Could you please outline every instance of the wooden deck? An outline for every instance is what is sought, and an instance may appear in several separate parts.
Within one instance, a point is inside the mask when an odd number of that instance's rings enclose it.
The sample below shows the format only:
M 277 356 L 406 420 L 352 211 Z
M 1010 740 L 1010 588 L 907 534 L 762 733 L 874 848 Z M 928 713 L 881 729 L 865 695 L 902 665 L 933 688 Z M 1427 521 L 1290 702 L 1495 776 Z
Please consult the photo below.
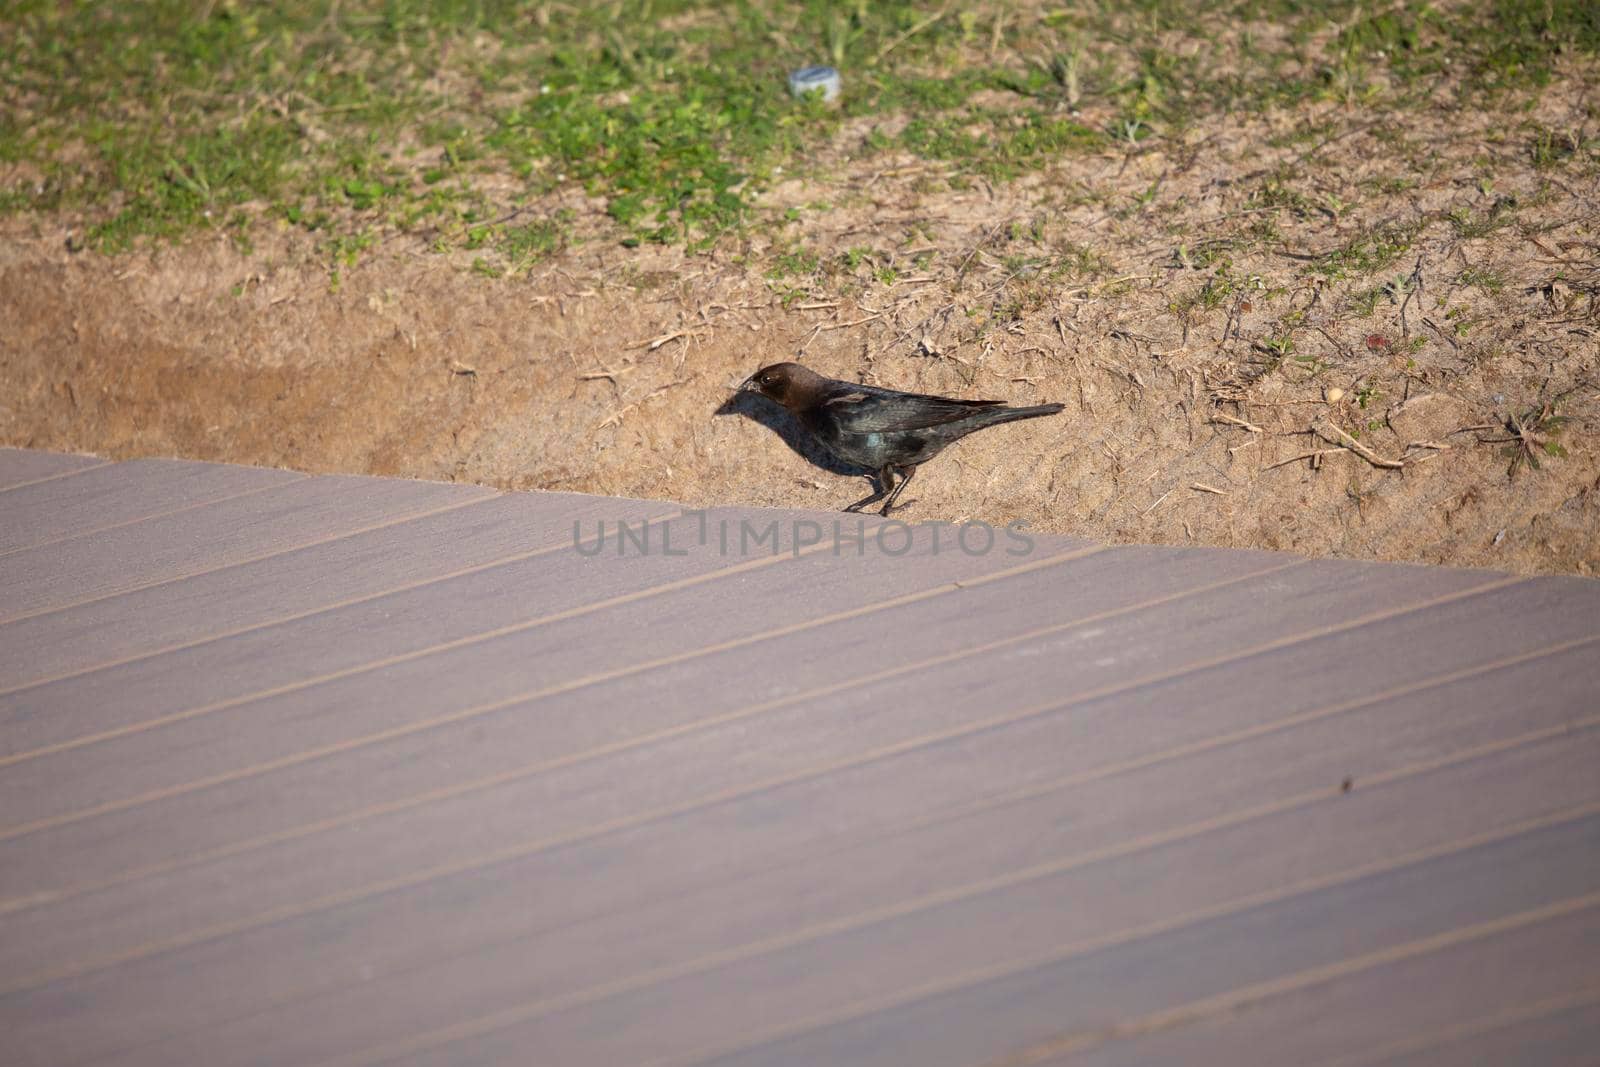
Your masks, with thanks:
M 23 1065 L 884 1065 L 1596 1064 L 1600 1027 L 1600 585 L 1587 581 L 1183 548 L 1109 548 L 1058 537 L 956 541 L 956 530 L 866 522 L 864 542 L 834 541 L 836 514 L 725 509 L 700 516 L 669 504 L 153 460 L 128 463 L 0 449 L 0 1061 Z

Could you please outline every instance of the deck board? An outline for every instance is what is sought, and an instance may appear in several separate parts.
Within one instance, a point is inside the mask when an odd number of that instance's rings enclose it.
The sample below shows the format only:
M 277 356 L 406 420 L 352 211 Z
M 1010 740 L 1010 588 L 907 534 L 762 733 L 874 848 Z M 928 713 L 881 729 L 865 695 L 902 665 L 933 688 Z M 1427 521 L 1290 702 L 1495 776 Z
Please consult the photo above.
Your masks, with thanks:
M 1366 1055 L 1344 1055 L 1316 1067 L 1480 1067 L 1484 1064 L 1509 1063 L 1535 1063 L 1552 1067 L 1584 1067 L 1593 1062 L 1593 1050 L 1600 1046 L 1600 987 L 1592 987 L 1579 993 L 1531 1003 L 1499 1004 L 1493 1012 L 1431 1032 L 1417 1033 Z
M 481 488 L 402 480 L 329 476 L 291 483 L 270 494 L 254 493 L 80 537 L 60 545 L 48 545 L 0 556 L 0 621 L 12 621 L 264 559 L 362 531 L 487 498 L 492 492 Z
M 65 478 L 54 478 L 7 490 L 0 513 L 0 553 L 15 552 L 157 516 L 176 513 L 232 497 L 274 489 L 307 477 L 295 472 L 162 459 L 150 459 L 90 468 Z
M 834 938 L 840 952 L 884 924 L 873 918 L 906 906 L 907 886 L 965 887 L 988 935 L 1002 916 L 1016 916 L 1021 891 L 1042 886 L 1040 920 L 1018 927 L 1037 935 L 1056 901 L 1077 901 L 1065 936 L 1096 937 L 1177 912 L 1191 912 L 1317 876 L 1337 877 L 1381 845 L 1384 855 L 1401 856 L 1552 816 L 1545 784 L 1485 777 L 1483 760 L 1396 777 L 1393 783 L 1342 795 L 1331 782 L 1362 755 L 1351 728 L 1343 747 L 1319 747 L 1320 765 L 1281 770 L 1268 761 L 1274 751 L 1193 757 L 1180 769 L 1126 774 L 1110 788 L 1085 785 L 961 814 L 932 812 L 905 820 L 842 853 L 790 848 L 773 855 L 745 846 L 706 817 L 676 819 L 634 840 L 600 840 L 477 873 L 474 887 L 427 885 L 397 898 L 398 913 L 433 913 L 451 899 L 494 900 L 521 900 L 518 925 L 485 922 L 477 932 L 481 950 L 461 956 L 465 925 L 430 945 L 400 936 L 401 926 L 373 928 L 371 944 L 344 947 L 384 961 L 396 978 L 281 1010 L 278 1020 L 312 1010 L 329 1025 L 379 1043 L 385 1029 L 402 1023 L 396 1006 L 415 1003 L 429 989 L 450 989 L 453 1001 L 434 1012 L 547 1000 L 599 990 L 699 959 L 713 973 L 719 952 L 756 955 L 775 930 L 800 927 L 826 934 L 828 924 L 850 921 L 850 933 Z M 1595 787 L 1582 794 L 1586 770 L 1600 751 L 1592 741 L 1577 748 L 1548 739 L 1529 747 L 1527 770 L 1600 803 Z M 1241 762 L 1256 771 L 1238 781 L 1227 804 L 1196 810 L 1150 792 L 1155 781 L 1202 782 Z M 313 917 L 276 930 L 305 944 L 283 952 L 281 982 L 338 920 Z M 646 872 L 644 883 L 589 897 L 585 872 L 617 867 Z M 1437 799 L 1441 790 L 1473 797 L 1426 822 L 1407 822 L 1403 814 Z M 1249 846 L 1280 830 L 1296 848 L 1258 855 Z M 984 887 L 1001 877 L 1015 881 L 1012 898 L 984 897 Z M 773 967 L 825 983 L 833 968 L 793 969 Z M 1192 873 L 1180 884 L 1158 878 L 1172 868 Z M 686 877 L 669 867 L 676 858 L 690 868 Z M 686 914 L 709 917 L 699 924 L 676 921 Z M 839 960 L 845 974 L 862 963 Z M 528 884 L 546 890 L 528 900 Z M 217 890 L 236 876 L 207 883 Z
M 1313 974 L 1300 985 L 1281 990 L 1263 990 L 1260 1000 L 1241 1003 L 1241 1011 L 1214 1011 L 1193 1028 L 1153 1032 L 1110 1044 L 1075 1061 L 1097 1067 L 1141 1067 L 1165 1064 L 1238 1064 L 1250 1061 L 1253 1048 L 1280 1048 L 1291 1062 L 1310 1064 L 1377 1053 L 1412 1034 L 1429 1032 L 1464 1018 L 1490 1017 L 1511 1003 L 1539 1003 L 1561 996 L 1592 978 L 1592 960 L 1600 951 L 1600 910 L 1597 906 L 1532 922 L 1523 927 L 1461 941 L 1321 981 Z M 1505 1062 L 1553 1062 L 1512 1057 Z
M 181 647 L 0 693 L 0 724 L 17 723 L 14 735 L 40 749 L 189 716 L 426 658 L 426 672 L 448 669 L 435 657 L 458 650 L 488 655 L 501 678 L 512 677 L 523 687 L 550 684 L 569 674 L 586 675 L 701 646 L 715 634 L 727 640 L 766 628 L 758 624 L 792 607 L 823 613 L 820 592 L 853 585 L 852 572 L 871 576 L 877 587 L 901 591 L 903 568 L 910 567 L 918 580 L 935 586 L 1016 563 L 948 554 L 921 564 L 917 554 L 874 563 L 868 559 L 838 559 L 819 553 L 796 559 L 788 551 L 728 559 L 711 550 L 680 558 L 654 556 L 588 560 L 575 558 L 566 544 L 525 558 L 333 607 L 283 623 L 266 623 Z M 719 610 L 730 598 L 765 590 L 788 598 L 772 610 L 742 615 Z M 756 571 L 770 571 L 776 585 L 763 586 Z M 230 610 L 221 602 L 209 605 L 217 613 Z
M 1003 1031 L 1021 1063 L 1043 1054 L 1060 1041 L 1074 1051 L 1055 1062 L 1080 1062 L 1129 1031 L 1172 1024 L 1170 1016 L 1194 1014 L 1197 1021 L 1245 987 L 1295 982 L 1309 972 L 1499 919 L 1535 913 L 1593 884 L 1597 819 L 1528 834 L 1171 929 L 1092 951 L 1101 931 L 1085 929 L 1086 951 L 1073 952 L 1074 945 L 1049 946 L 1066 958 L 1025 968 L 1031 956 L 1044 956 L 1033 937 L 1037 916 L 1072 920 L 1060 896 L 1011 901 L 1029 909 L 1009 922 L 991 920 L 974 930 L 959 921 L 970 912 L 952 909 L 937 919 L 946 951 L 960 948 L 989 965 L 930 972 L 913 924 L 845 945 L 821 945 L 838 984 L 850 989 L 769 1010 L 764 1017 L 818 1013 L 796 1037 L 767 1037 L 782 1027 L 760 1027 L 752 1048 L 717 1026 L 710 991 L 734 998 L 718 1005 L 725 1018 L 738 1018 L 791 992 L 807 993 L 783 966 L 718 975 L 700 997 L 688 985 L 652 989 L 654 1000 L 611 998 L 564 1032 L 582 1031 L 578 1041 L 605 1041 L 608 1052 L 623 1057 L 656 1018 L 635 1014 L 676 1002 L 704 1007 L 702 1015 L 673 1010 L 656 1033 L 677 1036 L 697 1059 L 721 1065 L 834 1063 L 943 1065 L 984 1061 L 981 1046 Z M 472 1047 L 454 1044 L 410 1063 L 485 1062 Z M 905 1005 L 892 1005 L 880 991 L 885 980 L 901 991 L 925 986 L 925 993 Z M 484 1038 L 502 1054 L 529 1033 L 508 1029 Z M 539 1029 L 542 1049 L 563 1033 L 552 1026 Z M 922 960 L 923 971 L 907 975 L 900 966 Z M 972 1018 L 984 1018 L 988 1031 L 969 1026 Z M 798 968 L 819 957 L 783 961 Z M 647 1053 L 632 1062 L 662 1062 Z
M 1512 1062 L 1581 1062 L 1600 1000 L 1600 585 L 1586 581 L 1192 548 L 1109 547 L 1053 536 L 966 552 L 950 530 L 865 519 L 863 543 L 830 543 L 837 514 L 722 509 L 161 461 L 120 462 L 0 449 L 0 1023 L 17 1064 L 896 1064 L 1461 1063 L 1478 1040 Z
M 0 492 L 35 482 L 65 476 L 75 472 L 107 463 L 96 456 L 47 452 L 10 448 L 0 448 Z
M 461 576 L 569 550 L 576 521 L 588 532 L 597 520 L 636 522 L 682 510 L 665 504 L 557 494 L 510 494 L 395 525 L 322 542 L 201 575 L 182 582 L 131 591 L 122 597 L 89 603 L 12 625 L 0 658 L 0 706 L 10 706 L 10 691 L 60 677 L 96 672 L 126 662 L 216 641 L 220 634 L 234 634 L 282 625 L 313 615 L 425 587 Z M 142 620 L 136 629 L 125 625 L 130 616 Z

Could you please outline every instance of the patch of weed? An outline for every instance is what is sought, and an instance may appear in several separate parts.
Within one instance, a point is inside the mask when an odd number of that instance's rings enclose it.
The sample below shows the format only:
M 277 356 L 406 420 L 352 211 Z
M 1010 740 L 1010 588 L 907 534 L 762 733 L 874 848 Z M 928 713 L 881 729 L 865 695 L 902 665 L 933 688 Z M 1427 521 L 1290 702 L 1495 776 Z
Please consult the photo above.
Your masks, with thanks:
M 1538 471 L 1541 467 L 1541 456 L 1563 458 L 1567 455 L 1565 447 L 1559 442 L 1559 436 L 1568 419 L 1558 412 L 1554 404 L 1545 403 L 1537 408 L 1523 413 L 1508 416 L 1504 423 L 1507 436 L 1478 439 L 1483 443 L 1502 443 L 1507 446 L 1502 452 L 1509 459 L 1508 476 L 1513 479 L 1524 465 Z
M 914 118 L 900 135 L 899 144 L 924 158 L 953 161 L 992 180 L 1006 180 L 1051 161 L 1067 151 L 1090 151 L 1105 143 L 1101 134 L 1075 121 L 1038 113 L 1007 113 L 974 109 L 962 113 Z
M 802 248 L 792 248 L 774 253 L 767 273 L 768 277 L 775 280 L 791 277 L 808 277 L 816 272 L 820 264 L 820 257 L 813 251 Z
M 1309 273 L 1334 280 L 1371 274 L 1389 267 L 1411 248 L 1412 243 L 1420 229 L 1420 224 L 1390 224 L 1368 230 L 1358 235 L 1343 247 L 1324 256 L 1309 268 Z
M 1467 240 L 1485 237 L 1512 221 L 1516 202 L 1514 198 L 1497 198 L 1487 212 L 1479 214 L 1465 207 L 1453 210 L 1449 215 L 1449 220 L 1456 235 Z
M 1501 292 L 1505 287 L 1506 281 L 1502 274 L 1490 269 L 1479 267 L 1468 267 L 1457 276 L 1456 283 L 1464 287 L 1476 288 L 1483 292 L 1492 294 Z

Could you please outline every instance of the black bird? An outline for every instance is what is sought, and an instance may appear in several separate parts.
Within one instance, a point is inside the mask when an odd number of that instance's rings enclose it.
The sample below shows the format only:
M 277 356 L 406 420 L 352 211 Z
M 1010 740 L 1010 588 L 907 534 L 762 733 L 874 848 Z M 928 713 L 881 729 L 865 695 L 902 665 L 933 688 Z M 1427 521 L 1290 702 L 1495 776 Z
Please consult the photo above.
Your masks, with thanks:
M 963 435 L 1004 422 L 1056 414 L 1064 408 L 1060 403 L 1014 408 L 993 400 L 963 400 L 884 389 L 826 378 L 794 362 L 783 362 L 760 369 L 742 384 L 739 390 L 756 392 L 782 405 L 836 458 L 874 471 L 875 492 L 845 509 L 853 512 L 887 497 L 879 514 L 887 515 L 917 468 Z

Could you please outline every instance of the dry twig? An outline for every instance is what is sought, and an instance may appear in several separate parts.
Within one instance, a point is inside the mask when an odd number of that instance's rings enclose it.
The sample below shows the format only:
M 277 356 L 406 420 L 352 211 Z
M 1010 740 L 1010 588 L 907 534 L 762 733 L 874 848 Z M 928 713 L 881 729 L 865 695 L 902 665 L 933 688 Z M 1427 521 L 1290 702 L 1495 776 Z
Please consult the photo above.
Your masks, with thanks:
M 1272 470 L 1282 466 L 1308 459 L 1314 459 L 1323 455 L 1347 452 L 1347 448 L 1337 448 L 1313 450 L 1269 465 L 1263 470 Z
M 1173 490 L 1169 490 L 1144 510 L 1141 514 L 1147 514 L 1160 504 L 1170 495 Z
M 1252 433 L 1265 433 L 1263 429 L 1250 422 L 1217 411 L 1211 421 L 1223 423 L 1240 427 Z
M 653 351 L 672 341 L 692 336 L 696 331 L 692 329 L 683 329 L 643 341 L 632 343 L 626 347 L 642 347 L 649 351 Z
M 1374 466 L 1384 469 L 1402 469 L 1405 464 L 1401 461 L 1385 459 L 1338 427 L 1324 421 L 1318 421 L 1311 429 L 1315 435 L 1332 444 L 1340 445 L 1356 454 Z

